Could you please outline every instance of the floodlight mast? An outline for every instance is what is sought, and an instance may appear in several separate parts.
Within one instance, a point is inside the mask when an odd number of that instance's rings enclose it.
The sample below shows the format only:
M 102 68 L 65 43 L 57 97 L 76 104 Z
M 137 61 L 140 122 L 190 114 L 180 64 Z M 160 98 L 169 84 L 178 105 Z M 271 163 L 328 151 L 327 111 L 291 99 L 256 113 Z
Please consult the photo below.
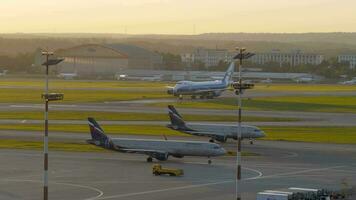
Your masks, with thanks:
M 59 63 L 63 61 L 63 59 L 49 59 L 49 57 L 55 53 L 47 51 L 42 51 L 42 55 L 46 56 L 46 62 L 42 64 L 42 65 L 46 66 L 45 85 L 45 94 L 42 94 L 42 97 L 45 101 L 45 121 L 44 148 L 44 164 L 43 183 L 43 187 L 44 185 L 43 192 L 43 198 L 44 200 L 48 200 L 48 107 L 49 101 L 59 100 L 63 99 L 63 94 L 49 94 L 48 79 L 49 70 L 49 66 L 58 64 Z
M 253 86 L 253 84 L 243 84 L 242 81 L 242 64 L 244 59 L 247 59 L 253 56 L 254 54 L 244 52 L 247 50 L 244 48 L 238 48 L 237 46 L 236 51 L 237 49 L 238 53 L 234 58 L 235 60 L 239 59 L 238 76 L 238 81 L 237 83 L 233 83 L 233 87 L 235 88 L 235 92 L 238 96 L 238 122 L 237 139 L 237 143 L 236 164 L 236 200 L 241 200 L 241 189 L 240 185 L 241 179 L 241 152 L 242 146 L 241 148 L 242 134 L 242 96 L 243 90 L 247 89 L 251 89 Z

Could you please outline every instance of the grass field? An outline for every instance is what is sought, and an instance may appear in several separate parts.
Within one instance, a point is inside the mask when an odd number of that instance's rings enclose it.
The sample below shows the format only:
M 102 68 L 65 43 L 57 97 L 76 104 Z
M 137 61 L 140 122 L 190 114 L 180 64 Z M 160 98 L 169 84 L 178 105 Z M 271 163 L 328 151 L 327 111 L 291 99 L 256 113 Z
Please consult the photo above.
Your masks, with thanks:
M 49 148 L 52 150 L 64 151 L 79 152 L 107 152 L 107 150 L 88 144 L 71 143 L 57 142 L 49 142 Z M 42 150 L 43 148 L 43 142 L 41 141 L 30 141 L 10 140 L 0 140 L 0 149 L 19 149 L 38 150 Z
M 356 144 L 356 127 L 261 127 L 266 133 L 266 137 L 262 140 L 275 140 L 288 141 L 309 142 L 327 143 L 350 144 Z
M 106 81 L 96 80 L 92 81 L 86 80 L 56 80 L 50 79 L 49 82 L 50 87 L 65 89 L 71 89 L 75 88 L 80 89 L 90 88 L 95 89 L 103 89 L 103 88 L 107 89 L 130 88 L 144 88 L 161 89 L 165 90 L 165 86 L 174 84 L 175 83 L 163 82 L 155 82 L 133 81 Z M 22 87 L 24 86 L 29 87 L 40 88 L 44 88 L 44 79 L 0 79 L 0 87 Z
M 51 111 L 49 114 L 49 118 L 52 120 L 85 120 L 89 117 L 94 117 L 98 120 L 117 121 L 167 121 L 167 124 L 169 119 L 168 114 L 159 114 L 137 113 L 120 113 L 116 112 L 82 111 Z M 10 111 L 8 112 L 0 112 L 0 119 L 7 119 L 30 120 L 41 120 L 45 118 L 43 112 L 33 111 L 25 111 L 21 112 L 15 111 Z M 184 115 L 184 119 L 187 121 L 204 121 L 227 122 L 236 121 L 237 119 L 232 116 L 208 115 Z M 274 122 L 299 121 L 298 119 L 292 118 L 265 117 L 252 116 L 246 116 L 243 120 L 250 122 L 265 122 L 263 121 Z
M 356 85 L 351 85 L 331 84 L 256 84 L 254 90 L 263 91 L 272 91 L 280 92 L 287 91 L 308 92 L 329 92 L 356 91 Z
M 351 144 L 356 144 L 356 127 L 260 127 L 266 134 L 265 140 L 273 140 L 294 141 L 305 142 L 328 143 Z M 163 126 L 149 125 L 106 125 L 103 127 L 107 134 L 118 135 L 141 135 L 164 136 L 162 135 L 171 136 L 185 136 L 190 137 L 189 135 L 175 131 L 174 131 Z M 88 134 L 89 138 L 89 129 L 87 125 L 50 125 L 49 131 L 67 132 Z M 21 124 L 19 125 L 0 125 L 0 130 L 11 130 L 34 131 L 43 131 L 43 125 L 33 125 Z
M 71 90 L 52 90 L 49 92 L 55 92 L 64 93 L 64 100 L 58 103 L 90 103 L 99 102 L 114 101 L 133 100 L 146 99 L 169 98 L 173 98 L 162 91 L 152 91 L 148 90 L 144 91 L 130 90 L 121 91 L 111 90 Z M 5 88 L 0 90 L 0 103 L 39 103 L 44 101 L 41 99 L 41 95 L 44 91 L 40 89 L 23 89 Z
M 283 97 L 268 97 L 248 99 L 245 98 L 243 101 L 243 105 L 244 109 L 249 110 L 265 110 L 288 111 L 295 111 L 318 112 L 348 112 L 352 113 L 356 112 L 356 96 L 287 96 Z M 213 100 L 201 102 L 197 101 L 192 102 L 192 101 L 181 102 L 177 103 L 173 103 L 176 107 L 180 108 L 194 108 L 217 109 L 237 109 L 237 98 L 219 98 Z M 159 106 L 166 106 L 162 103 L 156 103 L 152 105 Z

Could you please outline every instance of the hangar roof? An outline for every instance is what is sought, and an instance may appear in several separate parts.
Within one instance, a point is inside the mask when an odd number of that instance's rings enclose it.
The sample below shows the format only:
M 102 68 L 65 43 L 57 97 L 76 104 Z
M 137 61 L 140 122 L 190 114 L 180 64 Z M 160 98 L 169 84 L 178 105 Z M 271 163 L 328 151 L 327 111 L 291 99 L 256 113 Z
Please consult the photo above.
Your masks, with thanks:
M 55 54 L 58 56 L 65 57 L 87 57 L 106 58 L 114 58 L 127 59 L 128 55 L 116 49 L 111 48 L 107 46 L 96 44 L 84 44 L 86 45 L 81 45 L 66 49 L 63 49 L 57 50 Z
M 128 55 L 129 58 L 146 58 L 159 57 L 160 55 L 158 54 L 143 48 L 137 46 L 126 44 L 110 44 L 105 46 L 116 50 L 120 52 L 123 52 Z

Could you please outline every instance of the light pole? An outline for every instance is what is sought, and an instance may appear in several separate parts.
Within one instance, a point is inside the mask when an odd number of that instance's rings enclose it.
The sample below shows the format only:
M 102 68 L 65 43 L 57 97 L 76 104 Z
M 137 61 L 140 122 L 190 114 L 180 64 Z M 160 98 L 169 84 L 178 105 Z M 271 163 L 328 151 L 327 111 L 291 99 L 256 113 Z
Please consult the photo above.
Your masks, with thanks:
M 48 107 L 49 101 L 62 100 L 63 98 L 63 94 L 55 93 L 48 93 L 48 82 L 49 66 L 58 64 L 59 63 L 63 61 L 63 59 L 49 59 L 50 56 L 53 55 L 53 52 L 44 51 L 43 53 L 42 51 L 42 55 L 46 56 L 46 61 L 42 65 L 46 66 L 45 87 L 45 92 L 46 93 L 42 94 L 42 99 L 46 100 L 45 101 L 45 125 L 44 146 L 44 169 L 43 180 L 44 178 L 43 198 L 44 200 L 48 200 Z
M 239 53 L 234 57 L 235 60 L 239 60 L 239 69 L 238 82 L 235 82 L 231 85 L 234 87 L 236 95 L 238 95 L 238 123 L 237 140 L 237 144 L 236 165 L 236 175 L 237 173 L 236 180 L 236 200 L 241 200 L 240 182 L 241 180 L 241 151 L 242 129 L 242 94 L 245 89 L 249 89 L 253 88 L 253 84 L 243 84 L 242 81 L 242 74 L 241 76 L 242 68 L 242 63 L 244 59 L 247 59 L 253 56 L 254 54 L 246 52 L 245 53 L 246 48 L 236 48 Z

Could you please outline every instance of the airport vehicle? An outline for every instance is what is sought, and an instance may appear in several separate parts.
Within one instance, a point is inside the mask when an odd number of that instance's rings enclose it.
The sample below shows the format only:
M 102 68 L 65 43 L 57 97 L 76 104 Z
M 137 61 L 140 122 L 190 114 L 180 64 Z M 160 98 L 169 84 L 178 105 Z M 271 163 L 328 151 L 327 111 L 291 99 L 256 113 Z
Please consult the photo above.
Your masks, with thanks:
M 3 76 L 5 76 L 7 74 L 8 70 L 2 70 L 4 71 L 0 72 L 0 77 Z
M 221 142 L 226 142 L 227 138 L 237 139 L 237 135 L 238 125 L 221 125 L 217 124 L 199 123 L 186 123 L 183 118 L 178 112 L 173 105 L 168 105 L 168 113 L 170 118 L 171 124 L 168 124 L 167 127 L 187 134 L 199 136 L 203 136 L 210 137 L 210 142 L 214 142 L 214 140 Z M 253 139 L 258 138 L 264 137 L 265 135 L 263 131 L 257 127 L 253 126 L 246 125 L 242 125 L 242 139 L 246 138 L 250 139 L 250 143 L 253 144 Z
M 224 90 L 225 91 L 230 85 L 231 81 L 234 70 L 234 62 L 232 62 L 226 72 L 224 76 L 221 80 L 209 81 L 196 82 L 190 81 L 178 81 L 174 87 L 168 87 L 167 93 L 179 97 L 181 100 L 183 97 L 183 95 L 190 95 L 193 100 L 197 97 L 195 96 L 200 96 L 201 99 L 205 98 L 209 98 L 209 99 L 220 96 Z
M 76 78 L 78 76 L 77 73 L 61 73 L 57 75 L 59 76 L 57 77 L 65 79 L 66 80 L 70 80 Z
M 352 80 L 341 82 L 341 84 L 348 85 L 352 85 L 356 84 L 356 78 L 353 78 Z
M 184 175 L 184 173 L 182 169 L 163 168 L 161 165 L 157 164 L 156 164 L 154 165 L 153 165 L 152 169 L 152 173 L 155 175 L 162 175 L 166 174 L 172 176 L 180 176 Z
M 89 117 L 88 121 L 92 138 L 86 141 L 90 144 L 102 147 L 106 149 L 127 153 L 135 153 L 148 155 L 147 162 L 152 162 L 153 158 L 154 158 L 160 161 L 166 161 L 170 155 L 177 158 L 182 158 L 185 156 L 193 156 L 208 157 L 208 163 L 211 163 L 210 157 L 219 156 L 225 155 L 226 152 L 224 148 L 217 144 L 205 142 L 186 141 L 170 140 L 139 139 L 119 138 L 111 138 L 104 134 L 103 130 L 94 118 Z
M 300 77 L 293 79 L 296 81 L 294 82 L 301 83 L 310 83 L 315 81 L 314 77 L 310 76 L 306 76 L 302 77 Z

